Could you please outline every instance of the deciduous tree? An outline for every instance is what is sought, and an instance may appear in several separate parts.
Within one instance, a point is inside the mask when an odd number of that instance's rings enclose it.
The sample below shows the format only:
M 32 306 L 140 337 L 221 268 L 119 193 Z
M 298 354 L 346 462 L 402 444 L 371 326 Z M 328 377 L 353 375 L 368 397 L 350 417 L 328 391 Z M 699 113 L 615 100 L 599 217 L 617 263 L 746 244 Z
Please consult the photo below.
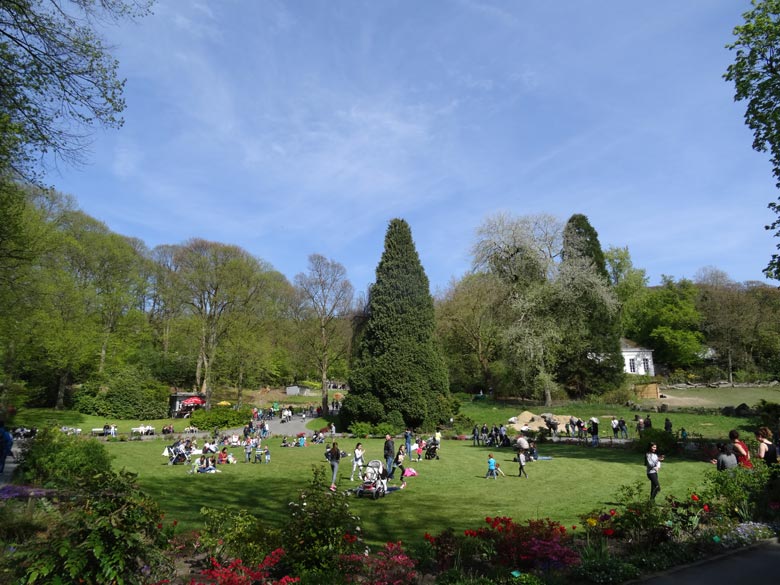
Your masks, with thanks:
M 47 153 L 68 161 L 79 161 L 88 142 L 90 127 L 97 124 L 109 127 L 122 126 L 121 114 L 125 106 L 122 94 L 124 81 L 118 77 L 118 64 L 100 37 L 95 26 L 96 21 L 119 20 L 142 16 L 148 12 L 151 0 L 14 0 L 0 2 L 0 131 L 0 167 L 13 169 L 19 175 L 29 177 L 36 175 L 34 159 Z
M 777 112 L 780 101 L 780 0 L 753 0 L 753 8 L 743 14 L 745 23 L 733 29 L 736 40 L 726 47 L 735 51 L 735 61 L 728 68 L 724 78 L 735 84 L 735 101 L 746 101 L 745 123 L 753 132 L 753 149 L 759 152 L 769 152 L 773 175 L 780 185 L 780 117 Z M 780 279 L 780 254 L 773 254 L 764 272 L 769 278 Z M 780 237 L 780 201 L 769 203 L 769 208 L 778 216 L 766 229 L 774 231 L 774 237 Z
M 350 339 L 350 326 L 349 315 L 351 311 L 354 292 L 343 265 L 318 254 L 311 254 L 309 258 L 308 272 L 296 275 L 294 282 L 300 301 L 297 321 L 302 342 L 301 346 L 315 366 L 320 377 L 321 387 L 321 400 L 323 411 L 328 412 L 328 373 L 333 363 L 347 355 Z

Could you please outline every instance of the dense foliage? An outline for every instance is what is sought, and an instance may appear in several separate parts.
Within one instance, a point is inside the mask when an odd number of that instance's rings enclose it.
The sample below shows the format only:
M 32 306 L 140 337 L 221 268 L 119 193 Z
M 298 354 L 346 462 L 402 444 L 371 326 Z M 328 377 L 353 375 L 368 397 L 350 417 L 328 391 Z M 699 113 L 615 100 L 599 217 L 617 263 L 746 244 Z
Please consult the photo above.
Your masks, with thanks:
M 399 413 L 408 426 L 430 428 L 448 419 L 452 412 L 452 407 L 445 364 L 434 335 L 434 307 L 428 281 L 416 250 L 409 225 L 403 220 L 395 219 L 390 222 L 385 239 L 385 247 L 376 272 L 376 281 L 370 289 L 365 323 L 362 327 L 350 374 L 350 392 L 345 401 L 342 414 L 349 421 L 366 421 L 374 423 L 390 419 L 394 412 Z
M 160 419 L 168 416 L 168 388 L 153 378 L 149 373 L 132 366 L 126 366 L 112 369 L 96 375 L 82 385 L 74 397 L 74 409 L 80 412 L 115 419 Z
M 769 151 L 773 174 L 780 184 L 780 120 L 777 115 L 777 105 L 780 100 L 780 70 L 778 66 L 778 54 L 780 50 L 780 0 L 753 0 L 753 8 L 743 15 L 746 24 L 735 27 L 734 32 L 736 39 L 728 48 L 736 51 L 735 61 L 727 69 L 725 79 L 735 84 L 735 101 L 746 101 L 745 123 L 754 132 L 753 148 L 759 152 Z M 764 273 L 771 278 L 780 279 L 780 254 L 773 254 Z M 773 231 L 775 237 L 780 237 L 780 204 L 772 201 L 768 206 L 779 216 L 766 228 Z
M 24 452 L 17 476 L 22 481 L 47 488 L 34 494 L 25 510 L 0 503 L 3 512 L 11 511 L 3 520 L 12 525 L 20 520 L 31 527 L 25 532 L 7 530 L 1 543 L 4 553 L 0 569 L 3 581 L 29 584 L 58 583 L 65 585 L 81 583 L 109 583 L 128 585 L 152 582 L 172 575 L 174 565 L 167 553 L 171 527 L 163 527 L 163 516 L 157 504 L 140 491 L 133 475 L 127 472 L 113 473 L 105 447 L 98 442 L 64 434 L 56 430 L 43 430 Z

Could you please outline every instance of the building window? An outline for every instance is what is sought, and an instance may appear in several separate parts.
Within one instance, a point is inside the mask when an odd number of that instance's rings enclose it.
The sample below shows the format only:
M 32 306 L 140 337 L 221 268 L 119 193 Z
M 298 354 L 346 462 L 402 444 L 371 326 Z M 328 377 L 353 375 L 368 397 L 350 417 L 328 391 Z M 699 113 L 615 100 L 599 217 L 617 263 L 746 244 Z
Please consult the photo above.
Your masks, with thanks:
M 632 358 L 630 359 L 629 360 L 629 367 L 630 373 L 636 373 L 636 360 Z
M 650 368 L 649 359 L 647 358 L 643 358 L 643 363 L 644 373 L 649 375 L 650 373 Z

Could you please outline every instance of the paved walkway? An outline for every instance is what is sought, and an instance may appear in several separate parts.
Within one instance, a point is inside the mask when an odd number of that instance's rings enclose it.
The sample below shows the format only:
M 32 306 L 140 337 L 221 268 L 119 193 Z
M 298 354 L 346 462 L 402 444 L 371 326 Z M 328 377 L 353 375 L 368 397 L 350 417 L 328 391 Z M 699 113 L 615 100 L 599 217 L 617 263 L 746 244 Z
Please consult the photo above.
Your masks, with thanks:
M 780 582 L 780 546 L 776 539 L 742 550 L 734 551 L 729 554 L 672 570 L 634 582 L 643 585 L 733 585 L 747 582 L 768 585 Z

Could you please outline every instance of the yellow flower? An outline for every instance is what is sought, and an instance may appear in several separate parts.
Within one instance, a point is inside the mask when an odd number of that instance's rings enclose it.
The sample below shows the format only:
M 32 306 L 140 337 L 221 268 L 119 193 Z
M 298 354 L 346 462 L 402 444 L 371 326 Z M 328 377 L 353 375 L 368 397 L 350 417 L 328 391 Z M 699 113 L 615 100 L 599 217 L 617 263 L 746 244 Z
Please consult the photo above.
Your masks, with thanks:
M 587 524 L 592 527 L 597 525 L 597 519 L 593 518 L 588 518 L 587 520 Z

